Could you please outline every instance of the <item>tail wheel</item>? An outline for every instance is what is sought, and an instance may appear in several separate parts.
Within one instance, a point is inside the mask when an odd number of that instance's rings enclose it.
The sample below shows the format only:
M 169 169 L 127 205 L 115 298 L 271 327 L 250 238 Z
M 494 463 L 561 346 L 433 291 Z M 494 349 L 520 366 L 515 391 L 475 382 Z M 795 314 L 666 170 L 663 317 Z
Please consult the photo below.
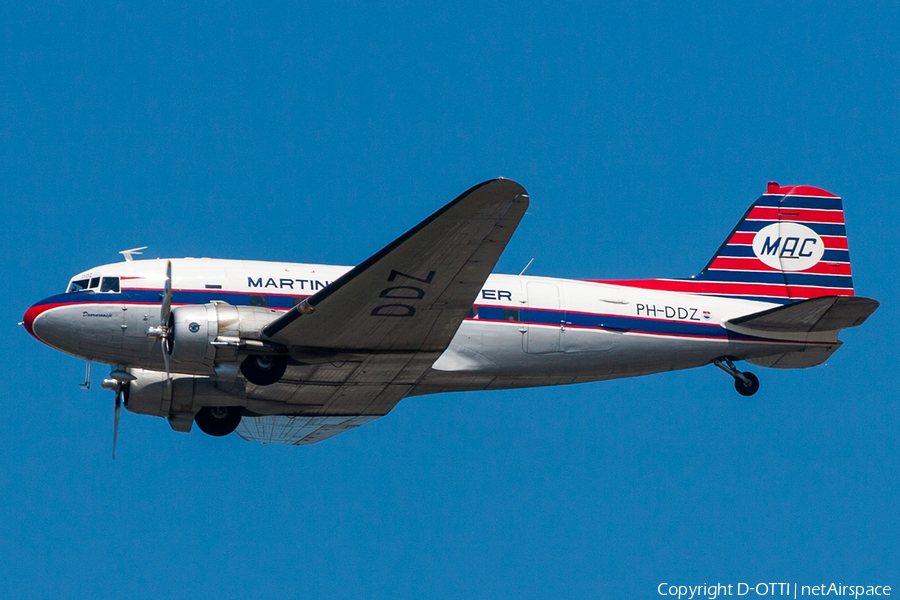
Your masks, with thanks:
M 241 421 L 242 409 L 239 407 L 204 407 L 199 411 L 195 417 L 195 421 L 199 428 L 205 433 L 211 436 L 218 437 L 226 436 L 234 431 Z
M 287 358 L 283 356 L 259 355 L 250 355 L 244 361 L 241 366 L 241 371 L 247 380 L 256 385 L 265 386 L 273 384 L 280 380 L 286 370 Z
M 759 390 L 760 384 L 757 376 L 750 372 L 743 372 L 742 374 L 746 380 L 745 382 L 740 379 L 735 378 L 735 388 L 740 395 L 747 396 L 752 396 Z

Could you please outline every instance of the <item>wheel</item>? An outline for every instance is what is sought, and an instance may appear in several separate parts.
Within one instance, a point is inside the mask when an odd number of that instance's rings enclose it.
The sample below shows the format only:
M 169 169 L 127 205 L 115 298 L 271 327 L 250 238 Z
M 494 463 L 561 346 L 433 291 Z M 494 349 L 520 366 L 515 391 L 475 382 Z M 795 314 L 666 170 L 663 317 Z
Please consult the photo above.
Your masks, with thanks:
M 287 361 L 286 357 L 280 356 L 258 355 L 251 355 L 244 360 L 241 366 L 241 371 L 248 381 L 256 385 L 265 386 L 273 384 L 280 380 L 285 373 Z
M 225 436 L 233 432 L 241 421 L 242 409 L 239 407 L 204 407 L 199 411 L 195 417 L 195 421 L 199 428 L 205 433 L 211 436 L 218 437 Z
M 752 396 L 759 390 L 760 384 L 758 379 L 752 372 L 742 372 L 743 376 L 749 381 L 745 382 L 739 379 L 735 379 L 735 388 L 740 395 L 747 396 Z

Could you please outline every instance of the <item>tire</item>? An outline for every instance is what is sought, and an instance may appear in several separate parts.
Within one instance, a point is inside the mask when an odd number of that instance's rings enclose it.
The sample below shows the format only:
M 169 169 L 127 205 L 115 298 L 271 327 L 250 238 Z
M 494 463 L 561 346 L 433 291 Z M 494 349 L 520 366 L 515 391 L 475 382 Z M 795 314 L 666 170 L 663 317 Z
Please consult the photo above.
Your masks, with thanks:
M 739 379 L 735 379 L 735 388 L 739 394 L 749 397 L 757 393 L 759 389 L 760 385 L 758 378 L 752 372 L 743 372 L 744 377 L 748 380 L 747 384 Z
M 200 429 L 205 433 L 211 436 L 218 437 L 226 436 L 234 431 L 241 421 L 242 409 L 239 407 L 204 407 L 199 411 L 195 417 L 195 422 Z
M 240 369 L 245 378 L 251 383 L 261 386 L 265 386 L 273 384 L 280 380 L 286 371 L 287 359 L 282 356 L 258 355 L 250 355 L 243 362 Z

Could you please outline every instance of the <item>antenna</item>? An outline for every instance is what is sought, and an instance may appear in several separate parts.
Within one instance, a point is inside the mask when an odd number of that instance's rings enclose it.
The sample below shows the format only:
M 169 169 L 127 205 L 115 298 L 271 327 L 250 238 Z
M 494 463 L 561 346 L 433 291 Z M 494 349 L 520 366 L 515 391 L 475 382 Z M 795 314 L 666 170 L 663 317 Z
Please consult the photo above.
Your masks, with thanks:
M 145 246 L 143 247 L 135 248 L 133 249 L 125 250 L 118 252 L 124 256 L 126 261 L 131 262 L 134 260 L 132 255 L 137 254 L 139 255 L 142 254 L 141 250 L 148 248 Z
M 523 275 L 524 273 L 534 260 L 534 258 L 532 258 L 526 265 L 520 273 L 519 276 Z

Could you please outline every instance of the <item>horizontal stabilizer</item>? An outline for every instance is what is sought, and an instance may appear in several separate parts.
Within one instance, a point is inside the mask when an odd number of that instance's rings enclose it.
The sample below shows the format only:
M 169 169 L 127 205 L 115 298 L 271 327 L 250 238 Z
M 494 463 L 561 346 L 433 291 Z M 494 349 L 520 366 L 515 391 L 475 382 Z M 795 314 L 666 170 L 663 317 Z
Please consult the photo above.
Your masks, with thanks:
M 727 324 L 736 325 L 744 329 L 776 333 L 806 333 L 838 331 L 847 328 L 861 325 L 879 306 L 879 302 L 868 298 L 852 296 L 826 296 L 806 300 L 729 320 Z

